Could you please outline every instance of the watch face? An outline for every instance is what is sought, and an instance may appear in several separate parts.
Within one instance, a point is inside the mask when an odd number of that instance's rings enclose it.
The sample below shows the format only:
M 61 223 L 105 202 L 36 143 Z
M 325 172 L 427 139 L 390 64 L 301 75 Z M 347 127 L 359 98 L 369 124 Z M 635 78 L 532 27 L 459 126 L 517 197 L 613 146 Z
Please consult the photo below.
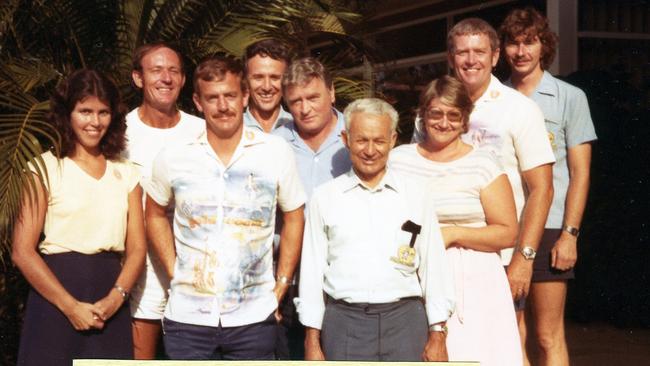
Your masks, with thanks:
M 536 254 L 534 250 L 530 247 L 523 247 L 521 251 L 525 258 L 528 259 L 534 259 Z

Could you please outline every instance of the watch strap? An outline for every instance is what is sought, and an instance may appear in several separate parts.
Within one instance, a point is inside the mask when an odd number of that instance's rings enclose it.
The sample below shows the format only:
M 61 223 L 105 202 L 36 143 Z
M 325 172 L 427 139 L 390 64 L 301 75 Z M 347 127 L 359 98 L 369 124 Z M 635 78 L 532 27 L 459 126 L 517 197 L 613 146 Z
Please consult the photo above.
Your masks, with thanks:
M 432 332 L 440 332 L 445 334 L 446 336 L 448 333 L 448 329 L 446 325 L 437 324 L 433 324 L 429 326 L 429 331 Z
M 562 228 L 563 231 L 565 231 L 573 236 L 578 237 L 580 231 L 578 228 L 568 225 L 564 225 Z

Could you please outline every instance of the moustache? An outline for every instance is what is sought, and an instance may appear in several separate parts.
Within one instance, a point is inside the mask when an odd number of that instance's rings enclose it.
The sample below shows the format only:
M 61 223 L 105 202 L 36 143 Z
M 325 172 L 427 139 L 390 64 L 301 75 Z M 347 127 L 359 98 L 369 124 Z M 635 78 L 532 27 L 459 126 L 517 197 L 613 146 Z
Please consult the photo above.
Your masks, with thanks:
M 232 112 L 224 112 L 226 113 L 222 113 L 212 114 L 211 117 L 213 119 L 221 119 L 227 117 L 236 117 L 236 113 Z

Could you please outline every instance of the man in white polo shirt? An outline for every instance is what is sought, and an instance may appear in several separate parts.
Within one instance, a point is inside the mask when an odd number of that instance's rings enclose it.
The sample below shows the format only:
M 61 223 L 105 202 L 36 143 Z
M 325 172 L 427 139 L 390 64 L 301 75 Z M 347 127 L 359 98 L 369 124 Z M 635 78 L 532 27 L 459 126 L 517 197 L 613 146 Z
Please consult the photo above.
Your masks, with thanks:
M 288 287 L 300 254 L 305 196 L 291 149 L 282 139 L 245 127 L 242 116 L 248 97 L 240 62 L 228 57 L 213 57 L 201 62 L 194 74 L 194 102 L 206 118 L 206 132 L 193 141 L 163 149 L 155 159 L 151 181 L 147 186 L 146 220 L 148 233 L 166 271 L 171 278 L 170 295 L 163 320 L 165 349 L 170 359 L 274 359 L 277 334 L 276 310 Z M 273 273 L 273 239 L 276 205 L 281 209 L 284 221 L 281 235 L 276 279 Z M 165 214 L 165 207 L 175 202 L 174 221 L 174 236 Z
M 201 119 L 177 109 L 176 103 L 185 81 L 185 77 L 181 55 L 169 44 L 159 42 L 140 46 L 134 51 L 132 76 L 133 84 L 142 91 L 142 104 L 126 115 L 127 130 L 127 149 L 124 156 L 141 166 L 142 179 L 145 183 L 151 177 L 151 168 L 155 155 L 166 145 L 195 139 L 206 127 Z M 169 280 L 166 276 L 156 257 L 148 253 L 145 268 L 131 292 L 131 308 L 134 351 L 134 359 L 155 359 L 157 344 L 161 334 L 161 321 L 166 303 Z M 168 213 L 171 218 L 174 207 Z
M 518 92 L 501 84 L 491 73 L 499 58 L 499 40 L 495 29 L 481 19 L 470 18 L 457 23 L 448 33 L 448 57 L 456 75 L 467 88 L 475 106 L 470 118 L 469 131 L 463 137 L 466 142 L 479 146 L 491 146 L 503 165 L 513 189 L 517 211 L 520 219 L 520 232 L 515 249 L 502 251 L 503 264 L 508 265 L 507 272 L 513 298 L 518 302 L 518 310 L 522 310 L 521 303 L 526 297 L 529 291 L 533 269 L 533 261 L 543 233 L 553 195 L 552 168 L 555 159 L 545 128 L 543 114 L 535 103 Z M 522 317 L 522 311 L 518 311 L 518 319 Z

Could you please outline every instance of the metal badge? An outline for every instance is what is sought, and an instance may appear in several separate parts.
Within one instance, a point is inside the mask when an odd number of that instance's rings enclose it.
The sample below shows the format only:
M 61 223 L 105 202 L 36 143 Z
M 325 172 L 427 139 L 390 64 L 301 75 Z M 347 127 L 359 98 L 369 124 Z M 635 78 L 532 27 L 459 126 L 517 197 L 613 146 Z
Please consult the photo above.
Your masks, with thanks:
M 398 248 L 398 252 L 396 257 L 392 257 L 390 258 L 393 262 L 407 266 L 412 267 L 414 266 L 416 253 L 414 246 L 417 236 L 421 230 L 421 226 L 416 224 L 409 220 L 402 225 L 401 230 L 411 233 L 411 237 L 409 245 L 402 245 Z

